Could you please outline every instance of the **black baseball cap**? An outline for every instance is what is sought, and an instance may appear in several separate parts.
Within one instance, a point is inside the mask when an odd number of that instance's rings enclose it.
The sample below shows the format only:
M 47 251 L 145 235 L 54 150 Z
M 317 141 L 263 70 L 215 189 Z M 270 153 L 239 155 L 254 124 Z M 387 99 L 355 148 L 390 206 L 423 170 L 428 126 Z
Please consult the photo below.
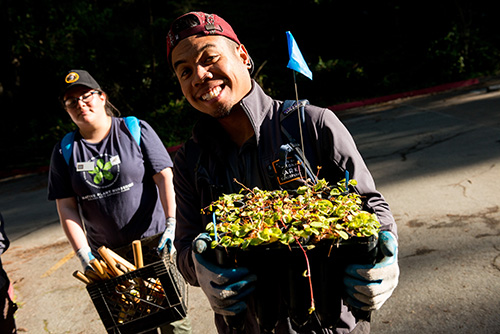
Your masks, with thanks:
M 94 89 L 101 89 L 100 85 L 97 82 L 86 70 L 73 69 L 68 72 L 64 79 L 60 97 L 62 98 L 67 91 L 69 89 L 74 86 L 78 85 L 82 85 Z

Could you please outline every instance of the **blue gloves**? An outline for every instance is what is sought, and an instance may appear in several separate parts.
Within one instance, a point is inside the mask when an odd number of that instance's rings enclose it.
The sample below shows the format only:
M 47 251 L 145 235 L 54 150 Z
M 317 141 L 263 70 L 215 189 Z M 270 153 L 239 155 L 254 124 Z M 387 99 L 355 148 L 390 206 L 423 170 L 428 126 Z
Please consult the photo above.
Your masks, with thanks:
M 395 236 L 390 231 L 381 231 L 379 234 L 379 251 L 381 251 L 384 257 L 379 262 L 374 265 L 364 265 L 352 264 L 347 266 L 345 273 L 344 283 L 348 295 L 346 301 L 349 305 L 365 311 L 370 311 L 379 309 L 390 296 L 398 284 L 399 272 L 399 268 L 397 259 L 398 251 L 398 243 Z
M 256 281 L 256 276 L 249 273 L 248 269 L 243 267 L 235 268 L 223 268 L 213 264 L 204 259 L 203 256 L 196 251 L 196 244 L 205 243 L 209 237 L 206 233 L 201 233 L 193 242 L 193 252 L 192 254 L 198 281 L 210 304 L 215 313 L 227 316 L 232 316 L 240 313 L 246 309 L 245 297 L 255 290 L 254 282 Z
M 158 247 L 158 251 L 160 255 L 164 252 L 165 246 L 169 255 L 172 257 L 176 250 L 173 244 L 173 243 L 175 236 L 176 223 L 176 219 L 172 217 L 168 217 L 166 220 L 166 228 L 159 242 Z
M 85 246 L 77 250 L 76 254 L 80 261 L 84 272 L 88 269 L 91 269 L 90 261 L 95 258 L 93 255 L 89 246 Z

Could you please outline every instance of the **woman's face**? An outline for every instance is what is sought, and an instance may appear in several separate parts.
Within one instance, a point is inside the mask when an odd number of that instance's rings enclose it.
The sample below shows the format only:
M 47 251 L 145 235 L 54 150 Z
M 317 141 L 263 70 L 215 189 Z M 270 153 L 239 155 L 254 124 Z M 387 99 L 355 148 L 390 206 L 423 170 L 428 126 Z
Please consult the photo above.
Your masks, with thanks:
M 84 86 L 78 85 L 71 88 L 66 92 L 63 99 L 66 110 L 75 124 L 79 127 L 88 124 L 95 124 L 106 117 L 107 117 L 105 107 L 106 99 L 106 95 L 99 91 Z

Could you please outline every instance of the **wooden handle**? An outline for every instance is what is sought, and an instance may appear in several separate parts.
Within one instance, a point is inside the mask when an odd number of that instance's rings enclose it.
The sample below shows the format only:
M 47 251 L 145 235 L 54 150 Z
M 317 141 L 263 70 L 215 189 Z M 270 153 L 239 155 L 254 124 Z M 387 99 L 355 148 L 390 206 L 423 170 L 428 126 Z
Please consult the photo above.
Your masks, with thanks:
M 90 268 L 85 271 L 85 276 L 92 282 L 98 282 L 102 280 L 100 276 L 92 269 L 91 270 Z
M 142 251 L 141 241 L 140 240 L 136 240 L 132 242 L 132 245 L 134 257 L 134 261 L 137 268 L 142 268 L 144 265 Z
M 105 261 L 101 260 L 99 260 L 101 266 L 109 277 L 113 276 L 113 272 L 108 267 Z
M 108 274 L 102 266 L 100 261 L 97 259 L 92 259 L 90 262 L 90 264 L 99 277 L 103 280 L 108 279 L 110 278 Z
M 77 270 L 74 273 L 73 271 L 73 276 L 81 281 L 86 284 L 90 284 L 92 283 L 84 274 Z
M 113 251 L 109 249 L 108 248 L 108 252 L 113 258 L 116 262 L 122 265 L 128 270 L 125 271 L 133 271 L 137 269 L 134 265 Z
M 119 262 L 116 263 L 117 268 L 125 273 L 127 273 L 131 271 L 130 269 L 123 265 Z
M 113 276 L 119 276 L 123 274 L 123 272 L 116 267 L 116 262 L 109 252 L 109 250 L 105 246 L 101 246 L 98 250 L 99 253 L 103 259 L 106 263 L 109 269 L 113 272 Z

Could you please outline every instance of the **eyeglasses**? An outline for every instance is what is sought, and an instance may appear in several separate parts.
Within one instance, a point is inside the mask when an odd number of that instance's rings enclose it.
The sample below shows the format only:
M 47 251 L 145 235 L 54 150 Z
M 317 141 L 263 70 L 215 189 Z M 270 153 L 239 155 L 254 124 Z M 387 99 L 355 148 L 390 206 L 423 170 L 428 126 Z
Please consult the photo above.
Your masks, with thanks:
M 101 94 L 101 92 L 95 90 L 75 98 L 69 98 L 63 101 L 66 108 L 70 108 L 72 109 L 77 107 L 79 101 L 82 101 L 87 104 L 88 103 L 92 101 L 94 93 L 95 94 Z

